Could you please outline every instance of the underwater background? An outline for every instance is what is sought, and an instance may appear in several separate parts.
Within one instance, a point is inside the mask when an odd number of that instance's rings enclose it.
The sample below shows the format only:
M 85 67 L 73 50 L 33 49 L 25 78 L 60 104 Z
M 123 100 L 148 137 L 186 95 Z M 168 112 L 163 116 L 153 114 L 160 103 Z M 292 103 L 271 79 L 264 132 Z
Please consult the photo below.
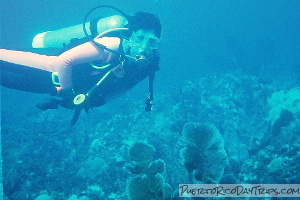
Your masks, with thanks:
M 155 98 L 152 112 L 144 112 L 144 103 L 149 81 L 144 81 L 122 97 L 102 107 L 91 110 L 89 114 L 82 113 L 76 126 L 66 134 L 55 134 L 67 126 L 73 116 L 73 111 L 62 108 L 56 110 L 40 111 L 34 105 L 48 96 L 23 92 L 1 87 L 1 130 L 2 142 L 4 199 L 15 200 L 95 200 L 128 199 L 139 200 L 178 199 L 178 184 L 197 183 L 232 183 L 293 184 L 300 183 L 300 39 L 300 1 L 296 0 L 141 0 L 101 0 L 74 0 L 32 0 L 28 1 L 10 0 L 2 0 L 1 5 L 1 48 L 15 49 L 30 48 L 32 38 L 38 33 L 50 30 L 55 30 L 82 23 L 84 16 L 89 10 L 98 5 L 113 5 L 130 14 L 139 11 L 151 12 L 159 16 L 163 25 L 160 71 L 156 75 L 154 86 Z

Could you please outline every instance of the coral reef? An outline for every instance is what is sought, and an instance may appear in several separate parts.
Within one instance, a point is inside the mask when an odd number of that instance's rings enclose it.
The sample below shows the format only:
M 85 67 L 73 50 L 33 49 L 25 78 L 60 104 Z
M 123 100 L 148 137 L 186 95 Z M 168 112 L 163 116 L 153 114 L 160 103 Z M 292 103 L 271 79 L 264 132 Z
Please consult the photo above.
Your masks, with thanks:
M 153 158 L 155 152 L 155 148 L 154 147 L 142 142 L 136 142 L 130 147 L 129 152 L 129 156 L 132 161 L 135 161 L 139 163 L 148 162 L 150 162 Z
M 195 179 L 203 183 L 218 183 L 223 175 L 225 167 L 228 165 L 228 160 L 226 152 L 224 148 L 224 140 L 219 132 L 216 127 L 210 124 L 196 123 L 187 123 L 183 128 L 181 143 L 183 147 L 181 151 L 181 156 L 183 160 L 185 166 L 189 173 L 193 173 Z
M 150 145 L 143 142 L 136 142 L 130 147 L 129 152 L 129 156 L 132 162 L 126 165 L 125 168 L 134 176 L 130 178 L 127 182 L 127 186 L 126 188 L 128 195 L 131 200 L 142 200 L 146 199 L 159 200 L 170 200 L 172 196 L 172 189 L 170 185 L 166 183 L 163 174 L 165 170 L 165 162 L 160 159 L 152 161 L 155 149 Z
M 46 194 L 41 194 L 43 195 L 39 195 L 36 199 L 35 197 L 35 200 L 54 200 L 52 197 Z
M 282 110 L 286 110 L 294 114 L 300 111 L 300 88 L 296 87 L 289 90 L 282 90 L 274 92 L 268 99 L 268 105 L 270 108 L 269 114 L 267 119 L 273 124 L 276 120 L 280 117 Z
M 156 94 L 153 113 L 143 113 L 142 104 L 131 102 L 140 102 L 140 97 L 127 96 L 101 108 L 91 110 L 88 115 L 82 115 L 75 127 L 66 134 L 57 134 L 69 121 L 73 113 L 62 109 L 40 112 L 14 112 L 19 123 L 2 118 L 3 169 L 4 192 L 7 199 L 13 200 L 18 199 L 31 200 L 45 194 L 56 200 L 84 200 L 137 199 L 178 199 L 178 193 L 172 191 L 178 189 L 178 184 L 208 182 L 231 183 L 299 183 L 299 138 L 300 132 L 299 87 L 286 87 L 283 81 L 280 88 L 269 81 L 249 75 L 228 73 L 208 75 L 193 81 L 187 81 L 173 88 L 166 94 Z M 42 193 L 45 189 L 48 193 Z
M 108 167 L 104 160 L 98 157 L 94 157 L 96 158 L 89 158 L 86 160 L 84 162 L 79 170 L 76 175 L 84 179 L 93 180 L 95 179 L 103 173 L 104 173 L 107 167 Z
M 274 137 L 270 138 L 270 141 L 266 147 L 260 149 L 260 151 L 247 160 L 243 166 L 240 176 L 241 181 L 249 183 L 257 183 L 280 184 L 295 184 L 300 182 L 300 176 L 298 172 L 300 168 L 299 159 L 300 161 L 300 140 L 299 136 L 300 132 L 300 120 L 298 116 L 296 121 L 295 119 L 289 126 L 282 128 L 280 134 Z

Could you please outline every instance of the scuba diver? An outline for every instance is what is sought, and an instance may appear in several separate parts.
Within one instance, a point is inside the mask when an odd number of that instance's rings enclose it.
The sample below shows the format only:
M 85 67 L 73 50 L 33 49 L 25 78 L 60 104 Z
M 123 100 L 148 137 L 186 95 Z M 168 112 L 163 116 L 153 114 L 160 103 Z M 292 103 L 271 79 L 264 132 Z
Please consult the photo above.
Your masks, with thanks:
M 95 26 L 99 25 L 99 20 L 94 27 L 90 23 L 90 34 L 96 31 L 97 37 L 90 39 L 88 37 L 82 38 L 69 38 L 71 44 L 67 45 L 63 44 L 67 50 L 58 55 L 40 54 L 34 52 L 0 49 L 1 79 L 1 85 L 9 88 L 36 93 L 46 93 L 51 95 L 52 97 L 43 102 L 36 104 L 40 110 L 55 109 L 60 106 L 71 109 L 77 110 L 77 116 L 72 118 L 78 118 L 80 110 L 83 109 L 87 111 L 91 108 L 101 106 L 125 92 L 147 77 L 149 77 L 149 92 L 147 97 L 145 110 L 150 112 L 153 98 L 153 81 L 155 72 L 159 70 L 159 59 L 158 50 L 160 41 L 162 25 L 158 17 L 150 13 L 144 12 L 136 12 L 133 16 L 122 16 L 125 27 L 106 31 L 99 34 Z M 48 52 L 46 47 L 42 50 Z M 84 31 L 87 32 L 84 23 Z M 42 45 L 47 43 L 44 40 Z M 75 124 L 77 119 L 73 119 Z

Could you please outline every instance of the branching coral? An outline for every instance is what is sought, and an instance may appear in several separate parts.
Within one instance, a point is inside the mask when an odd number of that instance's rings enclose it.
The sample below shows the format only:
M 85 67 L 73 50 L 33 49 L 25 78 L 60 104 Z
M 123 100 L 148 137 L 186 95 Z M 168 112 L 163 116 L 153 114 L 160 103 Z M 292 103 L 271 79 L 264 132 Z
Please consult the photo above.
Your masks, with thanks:
M 129 156 L 132 162 L 124 166 L 134 176 L 130 178 L 127 182 L 127 188 L 126 188 L 128 195 L 131 200 L 143 200 L 147 199 L 158 200 L 166 200 L 171 199 L 172 193 L 172 189 L 169 184 L 165 183 L 165 179 L 162 174 L 165 170 L 165 162 L 160 159 L 152 161 L 155 152 L 155 148 L 148 144 L 141 142 L 136 142 L 130 147 L 129 152 Z
M 143 162 L 151 161 L 153 158 L 155 152 L 155 148 L 152 146 L 142 142 L 136 142 L 131 146 L 129 150 L 129 154 L 130 158 L 132 161 Z
M 218 182 L 223 175 L 225 167 L 228 163 L 227 155 L 224 148 L 224 140 L 219 132 L 216 127 L 210 124 L 196 123 L 189 123 L 184 126 L 180 143 L 184 146 L 181 151 L 181 156 L 183 160 L 185 166 L 189 173 L 193 174 L 195 179 L 204 183 L 213 183 Z

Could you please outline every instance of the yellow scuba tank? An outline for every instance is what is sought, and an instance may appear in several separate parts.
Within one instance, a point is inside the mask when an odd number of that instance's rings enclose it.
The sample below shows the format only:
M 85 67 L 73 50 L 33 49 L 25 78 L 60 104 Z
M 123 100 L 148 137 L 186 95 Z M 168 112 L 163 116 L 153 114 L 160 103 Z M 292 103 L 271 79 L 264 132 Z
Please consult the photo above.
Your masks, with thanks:
M 61 29 L 52 31 L 48 31 L 38 34 L 33 38 L 32 45 L 33 48 L 62 48 L 70 43 L 71 39 L 77 38 L 80 39 L 86 37 L 86 35 L 83 31 L 82 23 L 74 26 L 68 27 Z M 88 28 L 87 31 L 89 35 L 100 33 L 111 29 L 120 28 L 124 28 L 127 23 L 128 23 L 127 19 L 123 16 L 119 15 L 114 15 L 108 17 L 102 18 L 98 20 L 91 20 L 90 22 L 86 22 L 85 25 Z

